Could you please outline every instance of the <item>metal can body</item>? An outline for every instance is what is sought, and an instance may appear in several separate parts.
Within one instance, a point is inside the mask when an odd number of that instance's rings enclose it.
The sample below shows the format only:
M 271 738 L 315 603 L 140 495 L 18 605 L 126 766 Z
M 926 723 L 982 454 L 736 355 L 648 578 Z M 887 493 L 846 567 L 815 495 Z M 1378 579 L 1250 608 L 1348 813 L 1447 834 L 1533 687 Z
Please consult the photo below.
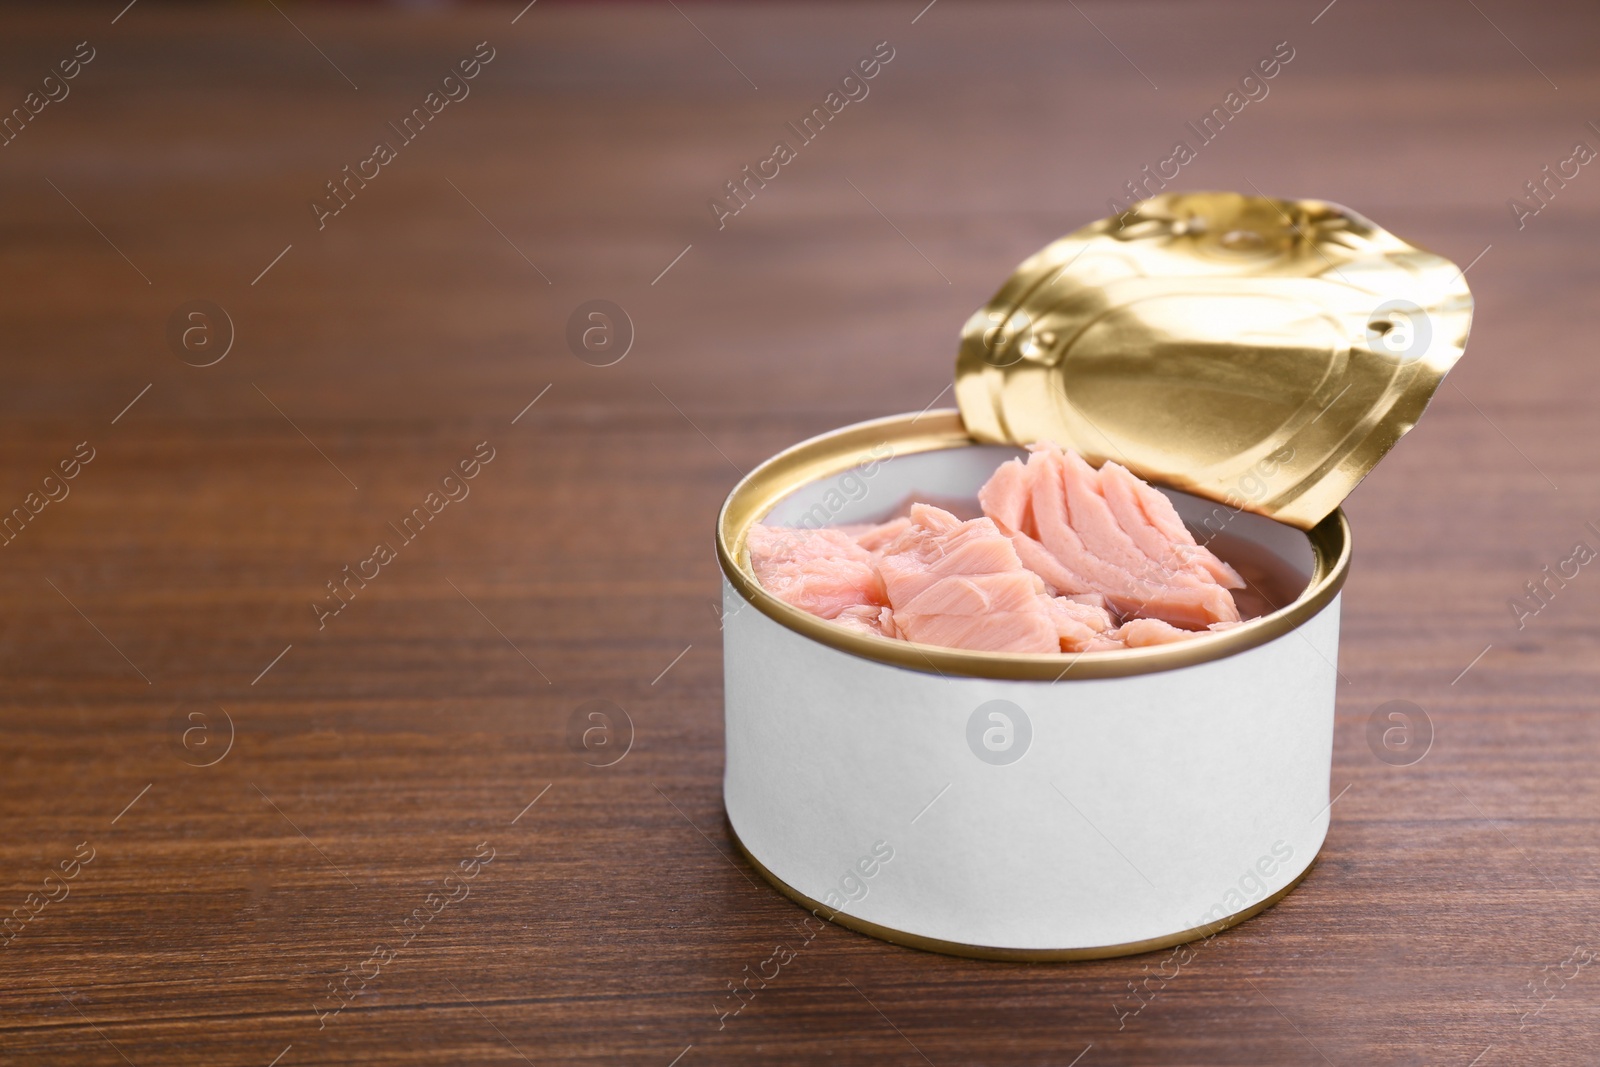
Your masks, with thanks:
M 1339 618 L 1338 588 L 1348 565 L 1350 540 L 1341 515 L 1309 534 L 1252 514 L 1240 517 L 1229 530 L 1303 573 L 1307 587 L 1291 605 L 1228 632 L 1162 648 L 1059 657 L 958 653 L 821 630 L 755 586 L 740 552 L 744 530 L 758 518 L 793 524 L 822 505 L 832 522 L 859 521 L 910 491 L 952 497 L 969 496 L 1005 454 L 1004 448 L 963 443 L 955 425 L 936 412 L 934 428 L 904 417 L 839 430 L 775 457 L 731 495 L 718 538 L 724 566 L 725 802 L 731 826 L 747 855 L 778 888 L 823 916 L 893 941 L 941 951 L 1002 958 L 1087 958 L 1148 950 L 1189 940 L 1255 913 L 1287 892 L 1310 867 L 1327 833 Z M 891 446 L 872 475 L 882 481 L 841 508 L 826 504 L 864 467 L 854 459 L 875 435 Z M 1170 493 L 1186 520 L 1211 504 Z

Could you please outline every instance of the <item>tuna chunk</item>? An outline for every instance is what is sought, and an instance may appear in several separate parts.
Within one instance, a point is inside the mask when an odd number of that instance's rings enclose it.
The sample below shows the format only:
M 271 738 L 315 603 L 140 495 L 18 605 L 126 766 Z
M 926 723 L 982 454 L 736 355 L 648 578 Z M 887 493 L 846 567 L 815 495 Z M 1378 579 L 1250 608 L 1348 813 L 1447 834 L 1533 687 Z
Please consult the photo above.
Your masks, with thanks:
M 1111 620 L 1095 607 L 1051 598 L 1039 577 L 1024 567 L 1008 538 L 987 518 L 963 521 L 940 509 L 919 504 L 912 507 L 907 528 L 883 549 L 878 567 L 893 613 L 894 628 L 906 639 L 923 643 L 981 651 L 1012 652 L 1053 652 L 1081 649 Z
M 880 524 L 867 524 L 840 526 L 838 530 L 853 538 L 859 546 L 871 552 L 877 552 L 905 530 L 910 524 L 909 517 L 899 517 Z
M 880 609 L 888 605 L 874 555 L 838 529 L 807 529 L 770 527 L 759 523 L 752 526 L 747 540 L 752 568 L 760 585 L 787 603 L 826 619 L 835 619 L 850 608 Z
M 845 608 L 834 618 L 834 622 L 848 629 L 867 634 L 892 638 L 901 636 L 893 623 L 893 614 L 890 608 L 865 605 Z
M 1051 444 L 1035 445 L 1025 464 L 1017 459 L 1004 464 L 978 493 L 986 515 L 1009 537 L 1022 563 L 1039 575 L 1056 595 L 1099 594 L 1120 617 L 1156 619 L 1184 629 L 1203 629 L 1215 622 L 1238 621 L 1238 609 L 1222 580 L 1243 584 L 1230 568 L 1194 542 L 1165 497 L 1118 466 L 1109 475 L 1088 466 L 1080 457 Z
M 1242 589 L 1246 584 L 1239 574 L 1205 547 L 1198 545 L 1167 497 L 1118 464 L 1109 461 L 1099 469 L 1101 490 L 1122 527 L 1151 560 L 1175 572 L 1188 570 L 1231 589 Z
M 1109 636 L 1123 642 L 1128 647 L 1146 647 L 1182 641 L 1197 636 L 1196 632 L 1177 628 L 1158 619 L 1146 618 L 1129 620 Z
M 1056 626 L 1061 651 L 1074 652 L 1089 650 L 1102 635 L 1113 628 L 1115 623 L 1108 611 L 1102 606 L 1089 605 L 1070 597 L 1046 598 L 1049 612 Z
M 1147 647 L 1184 641 L 1200 636 L 1206 632 L 1219 632 L 1237 626 L 1238 622 L 1221 622 L 1212 624 L 1204 631 L 1180 629 L 1160 620 L 1147 618 L 1130 619 L 1119 627 L 1097 635 L 1090 644 L 1090 650 Z

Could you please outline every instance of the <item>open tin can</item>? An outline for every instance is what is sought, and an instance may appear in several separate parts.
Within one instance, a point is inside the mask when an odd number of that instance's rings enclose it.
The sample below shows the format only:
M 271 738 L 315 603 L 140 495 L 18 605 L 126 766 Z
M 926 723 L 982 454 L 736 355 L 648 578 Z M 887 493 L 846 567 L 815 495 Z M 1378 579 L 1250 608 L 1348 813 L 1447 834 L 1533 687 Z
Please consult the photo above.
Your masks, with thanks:
M 1341 590 L 1351 561 L 1351 532 L 1338 504 L 1413 423 L 1465 346 L 1473 305 L 1461 270 L 1332 204 L 1214 193 L 1159 196 L 1059 240 L 1026 261 L 964 329 L 955 378 L 959 410 L 896 416 L 844 428 L 796 445 L 762 464 L 733 489 L 718 520 L 717 548 L 724 575 L 725 807 L 744 854 L 778 889 L 819 916 L 897 943 L 961 955 L 1009 959 L 1092 958 L 1148 951 L 1205 936 L 1271 906 L 1307 874 L 1327 834 Z M 1093 463 L 1115 459 L 1166 493 L 1193 534 L 1248 577 L 1256 616 L 1233 628 L 1158 647 L 1052 655 L 963 651 L 855 632 L 786 604 L 758 584 L 745 545 L 752 524 L 807 527 L 881 521 L 908 500 L 970 502 L 999 465 L 1040 439 L 1076 449 Z

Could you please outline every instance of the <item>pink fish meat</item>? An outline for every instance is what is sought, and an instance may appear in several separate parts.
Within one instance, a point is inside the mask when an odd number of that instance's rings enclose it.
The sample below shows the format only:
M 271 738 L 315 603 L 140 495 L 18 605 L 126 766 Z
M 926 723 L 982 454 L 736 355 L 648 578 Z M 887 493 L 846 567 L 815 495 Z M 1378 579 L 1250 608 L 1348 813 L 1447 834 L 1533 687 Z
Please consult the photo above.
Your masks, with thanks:
M 857 544 L 871 552 L 875 552 L 880 550 L 909 526 L 911 519 L 903 516 L 880 524 L 870 524 L 841 526 L 835 528 L 853 538 Z
M 1010 542 L 989 518 L 963 521 L 937 507 L 913 504 L 906 529 L 883 548 L 879 567 L 897 631 L 907 639 L 923 643 L 983 651 L 1018 652 L 1055 652 L 1085 648 L 1096 633 L 1110 626 L 1109 615 L 1091 606 L 1055 599 L 1046 592 L 1042 580 L 1023 566 Z
M 1236 570 L 1196 541 L 1167 497 L 1115 462 L 1095 469 L 1075 453 L 1049 443 L 1032 446 L 1026 459 L 1002 463 L 977 494 L 983 517 L 967 519 L 922 501 L 886 522 L 817 529 L 793 529 L 754 524 L 748 536 L 750 562 L 759 583 L 780 599 L 857 633 L 975 651 L 1044 653 L 1093 651 L 1158 646 L 1238 625 L 1241 615 L 1230 590 L 1246 587 Z
M 835 619 L 848 609 L 866 607 L 876 609 L 888 606 L 874 556 L 845 533 L 831 528 L 816 529 L 786 528 L 752 525 L 747 540 L 752 568 L 760 584 L 783 601 L 825 619 Z
M 1120 617 L 1157 619 L 1185 629 L 1204 629 L 1214 622 L 1239 620 L 1237 607 L 1223 579 L 1242 587 L 1242 580 L 1206 549 L 1196 544 L 1165 497 L 1118 466 L 1109 477 L 1113 485 L 1109 498 L 1103 488 L 1106 478 L 1075 454 L 1048 444 L 1034 446 L 1026 462 L 1014 459 L 1002 465 L 978 493 L 985 512 L 1012 541 L 1023 563 L 1040 575 L 1058 595 L 1098 593 Z

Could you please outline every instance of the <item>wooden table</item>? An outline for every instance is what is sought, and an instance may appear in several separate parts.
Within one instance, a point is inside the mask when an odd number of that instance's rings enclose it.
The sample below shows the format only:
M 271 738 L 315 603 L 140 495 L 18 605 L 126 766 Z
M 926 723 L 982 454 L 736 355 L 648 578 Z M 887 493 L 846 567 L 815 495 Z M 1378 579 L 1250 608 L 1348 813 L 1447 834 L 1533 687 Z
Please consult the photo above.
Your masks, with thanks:
M 1600 176 L 1581 166 L 1521 228 L 1507 200 L 1599 136 L 1593 7 L 1445 3 L 1003 6 L 917 0 L 861 6 L 468 7 L 451 12 L 111 3 L 0 15 L 6 109 L 36 89 L 57 94 L 0 149 L 1 506 L 31 508 L 3 546 L 0 880 L 23 921 L 0 955 L 0 1059 L 9 1064 L 938 1064 L 1594 1064 L 1600 1024 L 1597 791 L 1600 579 L 1584 569 L 1520 627 L 1507 602 L 1582 541 L 1600 548 L 1596 229 Z M 1163 956 L 1035 966 L 944 959 L 828 927 L 739 1016 L 718 1022 L 729 984 L 798 933 L 799 912 L 736 857 L 722 812 L 720 655 L 711 521 L 738 473 L 794 440 L 862 418 L 944 404 L 959 326 L 1025 255 L 1089 219 L 1283 41 L 1295 57 L 1183 172 L 1182 185 L 1331 198 L 1470 268 L 1479 310 L 1471 350 L 1419 426 L 1349 502 L 1358 561 L 1346 593 L 1331 837 L 1307 881 L 1275 909 L 1212 942 L 1179 974 L 1153 977 Z M 894 51 L 869 88 L 721 227 L 708 205 L 882 40 Z M 1425 759 L 1384 763 L 1366 741 L 1369 719 L 1390 699 L 1421 706 L 1435 735 Z M 635 337 L 620 363 L 569 349 L 568 320 L 591 299 L 624 308 Z M 572 718 L 591 700 L 626 710 L 585 750 Z M 392 129 L 433 91 L 454 93 L 408 142 Z M 418 507 L 428 522 L 409 542 L 394 529 Z M 91 50 L 69 83 L 42 79 Z M 476 78 L 443 81 L 477 51 Z

